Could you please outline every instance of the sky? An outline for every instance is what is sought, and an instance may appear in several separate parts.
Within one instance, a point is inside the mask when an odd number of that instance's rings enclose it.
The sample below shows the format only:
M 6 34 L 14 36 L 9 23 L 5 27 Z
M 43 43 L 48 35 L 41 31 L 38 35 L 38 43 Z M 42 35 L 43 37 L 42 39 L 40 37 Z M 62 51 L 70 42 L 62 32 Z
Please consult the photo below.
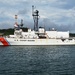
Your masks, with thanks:
M 20 20 L 23 19 L 24 23 L 24 27 L 28 27 L 29 29 L 29 27 L 33 29 L 34 25 L 33 23 L 32 10 L 32 5 L 36 6 L 35 7 L 35 10 L 39 10 L 39 16 L 40 14 L 39 19 L 39 26 L 45 26 L 45 27 L 48 31 L 49 27 L 51 30 L 51 28 L 55 28 L 57 30 L 66 31 L 75 32 L 75 0 L 0 0 L 0 29 L 12 28 L 14 27 L 15 19 L 15 15 L 18 15 L 18 23 L 20 23 Z

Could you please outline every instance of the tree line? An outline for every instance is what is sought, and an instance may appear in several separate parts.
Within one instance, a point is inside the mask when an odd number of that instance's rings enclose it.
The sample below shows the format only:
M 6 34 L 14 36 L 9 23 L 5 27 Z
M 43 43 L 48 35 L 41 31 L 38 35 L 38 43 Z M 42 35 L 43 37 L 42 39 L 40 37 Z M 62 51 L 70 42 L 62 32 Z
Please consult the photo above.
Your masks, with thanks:
M 8 28 L 10 29 L 0 29 L 0 33 L 3 33 L 3 35 L 13 35 L 14 33 L 14 29 L 12 28 Z M 22 28 L 23 31 L 26 32 L 28 31 L 28 28 Z

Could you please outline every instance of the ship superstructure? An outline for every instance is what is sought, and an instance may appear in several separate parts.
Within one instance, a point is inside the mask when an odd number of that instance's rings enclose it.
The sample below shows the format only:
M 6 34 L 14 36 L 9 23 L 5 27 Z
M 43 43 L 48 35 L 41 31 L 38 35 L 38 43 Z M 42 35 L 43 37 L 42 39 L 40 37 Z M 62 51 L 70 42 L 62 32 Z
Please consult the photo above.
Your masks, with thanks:
M 64 32 L 62 31 L 56 31 L 53 27 L 50 31 L 46 31 L 44 27 L 38 27 L 39 12 L 40 11 L 36 10 L 34 12 L 34 6 L 32 6 L 32 14 L 34 22 L 34 30 L 33 30 L 29 28 L 27 32 L 25 32 L 22 30 L 23 24 L 23 20 L 21 20 L 21 24 L 18 24 L 17 21 L 17 15 L 15 15 L 15 20 L 14 31 L 14 35 L 10 35 L 5 37 L 0 37 L 0 45 L 8 45 L 6 46 L 11 45 L 75 45 L 75 39 L 74 38 L 70 38 L 69 33 L 69 31 Z

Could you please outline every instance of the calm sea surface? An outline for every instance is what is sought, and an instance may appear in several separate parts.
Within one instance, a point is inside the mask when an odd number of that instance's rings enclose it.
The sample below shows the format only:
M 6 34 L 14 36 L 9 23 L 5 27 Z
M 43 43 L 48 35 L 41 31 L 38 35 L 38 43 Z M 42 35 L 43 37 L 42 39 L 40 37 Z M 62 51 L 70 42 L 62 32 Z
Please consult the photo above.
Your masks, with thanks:
M 6 47 L 0 46 L 0 75 L 75 75 L 75 46 L 10 46 Z

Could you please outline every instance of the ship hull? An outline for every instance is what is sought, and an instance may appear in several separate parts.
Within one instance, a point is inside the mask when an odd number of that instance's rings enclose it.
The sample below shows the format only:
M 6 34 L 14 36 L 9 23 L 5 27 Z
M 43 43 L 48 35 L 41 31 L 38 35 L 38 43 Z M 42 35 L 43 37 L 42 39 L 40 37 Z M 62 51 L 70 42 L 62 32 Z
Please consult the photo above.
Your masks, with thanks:
M 39 45 L 37 46 L 42 45 L 75 45 L 75 40 L 74 39 L 70 40 L 66 39 L 64 41 L 61 39 L 24 39 L 10 38 L 4 38 L 4 40 L 0 41 L 0 45 L 10 46 L 11 45 L 27 45 L 25 46 L 30 45 L 37 45 L 35 46 Z

